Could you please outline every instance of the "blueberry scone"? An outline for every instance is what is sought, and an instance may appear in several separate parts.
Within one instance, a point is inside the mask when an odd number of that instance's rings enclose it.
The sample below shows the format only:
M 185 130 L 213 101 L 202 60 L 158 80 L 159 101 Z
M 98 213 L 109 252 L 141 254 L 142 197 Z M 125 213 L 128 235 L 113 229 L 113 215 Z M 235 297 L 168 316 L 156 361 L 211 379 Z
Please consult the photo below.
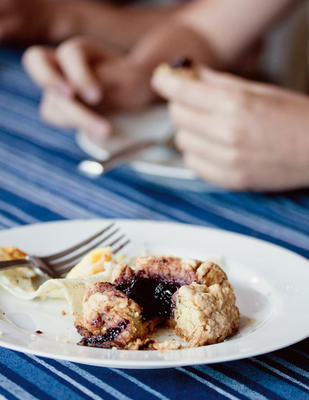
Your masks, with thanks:
M 148 337 L 159 325 L 167 323 L 174 326 L 176 334 L 184 338 L 191 347 L 199 346 L 221 342 L 238 330 L 240 315 L 236 303 L 235 295 L 224 271 L 216 264 L 212 262 L 202 262 L 198 260 L 161 256 L 147 256 L 137 258 L 135 268 L 122 264 L 118 265 L 114 270 L 112 283 L 96 283 L 88 288 L 83 301 L 83 312 L 75 322 L 76 329 L 83 337 L 80 344 L 84 345 L 109 348 L 114 347 L 124 349 L 131 349 L 150 348 L 153 343 Z

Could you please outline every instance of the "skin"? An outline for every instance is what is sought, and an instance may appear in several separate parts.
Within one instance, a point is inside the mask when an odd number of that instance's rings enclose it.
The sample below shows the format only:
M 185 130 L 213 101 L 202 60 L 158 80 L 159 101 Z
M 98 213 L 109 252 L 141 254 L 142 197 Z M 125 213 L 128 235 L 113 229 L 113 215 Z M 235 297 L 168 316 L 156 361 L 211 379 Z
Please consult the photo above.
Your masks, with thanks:
M 181 4 L 162 7 L 141 6 L 137 7 L 127 6 L 115 6 L 110 4 L 88 0 L 0 0 L 0 43 L 19 45 L 49 42 L 56 43 L 77 35 L 88 35 L 97 39 L 104 44 L 125 51 L 131 48 L 134 43 L 143 35 L 146 30 L 151 29 L 162 22 L 177 10 L 181 9 Z
M 75 128 L 85 128 L 95 142 L 101 142 L 111 134 L 111 126 L 104 115 L 111 110 L 140 108 L 155 100 L 156 96 L 151 89 L 150 80 L 153 69 L 162 61 L 172 61 L 185 55 L 199 62 L 215 68 L 227 68 L 235 62 L 240 55 L 291 3 L 287 0 L 259 1 L 235 0 L 232 7 L 230 0 L 215 0 L 208 2 L 200 0 L 189 5 L 169 19 L 169 26 L 159 26 L 148 33 L 125 55 L 112 53 L 110 49 L 83 37 L 66 42 L 56 49 L 38 47 L 30 48 L 24 56 L 24 65 L 32 77 L 45 90 L 41 106 L 42 115 L 49 123 Z M 214 72 L 208 69 L 200 69 L 201 82 L 168 75 L 156 75 L 152 82 L 154 90 L 170 102 L 171 115 L 179 129 L 176 142 L 183 152 L 186 163 L 204 179 L 235 190 L 270 190 L 289 189 L 309 185 L 308 162 L 309 137 L 306 133 L 309 125 L 309 101 L 307 97 L 266 85 L 254 83 L 232 76 Z
M 207 68 L 199 68 L 200 80 L 195 81 L 169 73 L 159 73 L 154 76 L 152 82 L 154 88 L 169 101 L 170 114 L 178 129 L 176 144 L 183 153 L 186 164 L 201 177 L 216 184 L 235 190 L 279 190 L 305 187 L 309 185 L 309 100 L 308 96 L 298 94 L 269 85 L 259 84 L 227 74 L 213 71 Z
M 185 55 L 197 61 L 213 67 L 223 67 L 233 63 L 237 58 L 271 23 L 289 4 L 289 0 L 275 0 L 271 2 L 264 0 L 257 2 L 253 0 L 234 0 L 232 8 L 229 0 L 200 0 L 185 6 L 168 18 L 168 24 L 160 24 L 144 35 L 125 55 L 121 54 L 111 56 L 111 47 L 87 38 L 75 38 L 65 42 L 55 49 L 43 47 L 31 47 L 25 54 L 23 61 L 25 67 L 34 80 L 41 86 L 45 93 L 41 107 L 43 117 L 51 123 L 80 129 L 81 118 L 76 114 L 83 108 L 83 115 L 89 123 L 94 120 L 87 132 L 92 135 L 92 126 L 96 125 L 96 132 L 93 136 L 94 141 L 100 129 L 102 140 L 110 134 L 110 127 L 102 114 L 106 110 L 137 109 L 147 105 L 156 99 L 150 85 L 150 79 L 154 68 L 162 61 L 172 62 Z M 46 102 L 46 97 L 56 96 L 56 91 L 59 96 L 66 96 L 66 116 L 61 108 L 56 110 L 49 109 L 51 102 Z M 238 26 L 237 35 L 232 34 Z M 101 129 L 97 128 L 101 120 Z

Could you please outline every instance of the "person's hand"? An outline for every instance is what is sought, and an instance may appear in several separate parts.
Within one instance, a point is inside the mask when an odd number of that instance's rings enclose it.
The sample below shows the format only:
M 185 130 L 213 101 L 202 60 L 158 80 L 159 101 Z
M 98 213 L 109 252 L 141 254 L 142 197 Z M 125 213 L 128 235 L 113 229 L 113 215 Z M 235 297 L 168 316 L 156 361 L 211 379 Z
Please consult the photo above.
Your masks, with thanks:
M 149 78 L 137 64 L 125 57 L 120 57 L 93 41 L 83 38 L 77 38 L 65 42 L 56 49 L 36 46 L 28 49 L 23 58 L 23 64 L 36 83 L 45 91 L 41 104 L 41 112 L 44 119 L 53 124 L 60 126 L 85 130 L 95 141 L 100 142 L 110 134 L 111 128 L 109 122 L 103 115 L 108 111 L 121 109 L 132 110 L 138 109 L 149 103 L 154 95 L 150 89 Z
M 280 89 L 270 85 L 254 83 L 226 74 L 215 72 L 205 68 L 200 69 L 200 80 L 195 81 L 169 73 L 159 73 L 154 76 L 152 82 L 153 88 L 170 102 L 170 114 L 179 130 L 176 139 L 177 145 L 183 153 L 186 165 L 206 180 L 236 190 L 279 190 L 305 187 L 309 185 L 309 100 L 307 96 Z

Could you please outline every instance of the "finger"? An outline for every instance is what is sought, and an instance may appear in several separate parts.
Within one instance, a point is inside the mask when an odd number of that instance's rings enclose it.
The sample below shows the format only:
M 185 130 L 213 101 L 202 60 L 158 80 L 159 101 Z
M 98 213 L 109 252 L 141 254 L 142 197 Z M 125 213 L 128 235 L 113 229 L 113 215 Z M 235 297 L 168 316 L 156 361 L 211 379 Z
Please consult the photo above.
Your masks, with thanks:
M 69 84 L 65 80 L 60 70 L 56 60 L 54 50 L 50 48 L 37 46 L 33 46 L 28 49 L 24 54 L 22 60 L 23 65 L 27 71 L 33 79 L 40 87 L 45 88 L 53 88 L 59 91 L 63 94 L 69 96 L 73 95 L 73 91 Z
M 240 90 L 245 88 L 251 84 L 248 80 L 238 76 L 225 72 L 218 71 L 202 66 L 197 66 L 198 75 L 202 81 L 208 84 L 216 87 L 220 87 L 231 90 Z
M 79 39 L 75 39 L 67 42 L 60 46 L 57 50 L 57 58 L 62 69 L 65 75 L 81 98 L 86 102 L 90 104 L 95 104 L 99 103 L 103 96 L 103 88 L 95 73 L 92 63 L 93 59 L 99 57 L 99 50 L 97 46 L 85 40 Z M 102 51 L 100 48 L 100 55 L 102 60 Z
M 211 141 L 227 145 L 232 144 L 234 132 L 233 134 L 234 126 L 233 119 L 228 113 L 223 119 L 221 113 L 216 113 L 191 107 L 180 103 L 173 102 L 169 104 L 169 113 L 172 120 L 178 128 L 197 133 L 202 136 Z
M 219 88 L 219 87 L 223 89 L 228 92 L 232 93 L 232 97 L 237 104 L 238 102 L 238 106 L 244 106 L 248 99 L 250 94 L 260 94 L 265 95 L 268 91 L 273 89 L 273 86 L 265 83 L 250 81 L 246 79 L 229 73 L 223 72 L 219 72 L 206 67 L 198 66 L 198 73 L 201 79 L 205 84 Z
M 169 100 L 179 102 L 189 106 L 198 108 L 202 110 L 228 112 L 234 111 L 238 93 L 237 91 L 228 90 L 224 87 L 211 85 L 204 81 L 191 79 L 168 72 L 160 71 L 154 75 L 151 82 L 153 87 L 160 95 Z
M 247 184 L 243 178 L 243 175 L 239 173 L 224 167 L 220 166 L 209 161 L 203 157 L 201 157 L 193 153 L 186 153 L 184 156 L 184 161 L 188 168 L 189 168 L 202 178 L 207 181 L 218 185 L 227 188 L 234 190 L 241 190 L 245 189 Z
M 110 135 L 111 129 L 110 123 L 104 118 L 86 107 L 74 99 L 68 97 L 62 96 L 57 92 L 52 90 L 45 93 L 41 104 L 41 109 L 40 109 L 42 117 L 48 122 L 55 125 L 69 128 L 80 129 L 89 134 L 93 140 L 100 144 Z
M 199 135 L 192 131 L 180 130 L 177 134 L 175 139 L 176 145 L 181 152 L 194 154 L 216 165 L 230 168 L 236 171 L 245 167 L 247 159 L 245 153 L 232 149 L 232 148 L 213 141 Z

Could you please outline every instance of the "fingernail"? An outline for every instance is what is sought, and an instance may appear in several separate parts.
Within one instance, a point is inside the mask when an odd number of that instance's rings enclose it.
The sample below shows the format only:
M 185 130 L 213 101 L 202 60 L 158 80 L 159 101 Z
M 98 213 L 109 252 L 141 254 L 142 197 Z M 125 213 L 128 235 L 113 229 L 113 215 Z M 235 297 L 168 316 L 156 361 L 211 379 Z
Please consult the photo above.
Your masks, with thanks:
M 97 87 L 93 86 L 91 86 L 89 87 L 83 91 L 82 96 L 86 102 L 91 103 L 89 104 L 94 104 L 98 103 L 101 99 L 102 98 L 102 94 L 101 90 Z

